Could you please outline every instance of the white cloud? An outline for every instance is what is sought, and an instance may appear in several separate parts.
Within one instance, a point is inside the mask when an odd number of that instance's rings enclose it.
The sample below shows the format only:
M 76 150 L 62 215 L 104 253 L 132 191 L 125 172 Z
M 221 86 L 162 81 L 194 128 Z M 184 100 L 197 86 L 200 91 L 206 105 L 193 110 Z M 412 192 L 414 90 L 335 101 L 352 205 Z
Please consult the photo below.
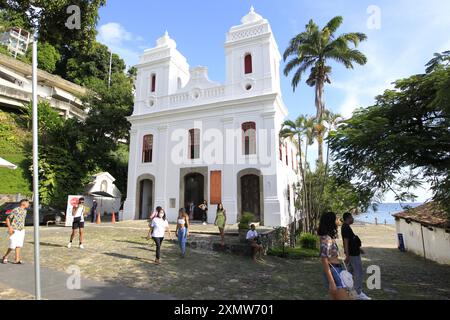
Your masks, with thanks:
M 111 22 L 100 26 L 98 36 L 99 41 L 105 44 L 110 45 L 116 45 L 124 43 L 122 42 L 133 40 L 133 35 L 129 32 L 121 25 L 119 23 Z
M 148 47 L 144 45 L 144 38 L 140 36 L 134 34 L 126 30 L 121 24 L 114 22 L 110 22 L 100 26 L 98 29 L 98 33 L 97 40 L 102 43 L 108 46 L 113 52 L 117 54 L 123 59 L 124 59 L 126 64 L 130 66 L 138 63 L 138 59 L 141 52 L 136 50 L 143 47 L 146 48 Z

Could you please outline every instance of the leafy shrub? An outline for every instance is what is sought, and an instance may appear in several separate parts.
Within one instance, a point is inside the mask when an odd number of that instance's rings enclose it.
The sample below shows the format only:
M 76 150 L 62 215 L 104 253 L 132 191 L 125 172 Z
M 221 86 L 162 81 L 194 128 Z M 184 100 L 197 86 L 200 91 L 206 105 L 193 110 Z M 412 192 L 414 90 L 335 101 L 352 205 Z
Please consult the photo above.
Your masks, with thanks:
M 299 242 L 301 247 L 307 249 L 316 249 L 318 245 L 318 238 L 317 236 L 310 233 L 302 233 L 299 238 Z
M 254 216 L 252 213 L 248 212 L 244 212 L 241 217 L 238 228 L 241 229 L 249 229 L 249 227 L 250 223 L 254 217 Z

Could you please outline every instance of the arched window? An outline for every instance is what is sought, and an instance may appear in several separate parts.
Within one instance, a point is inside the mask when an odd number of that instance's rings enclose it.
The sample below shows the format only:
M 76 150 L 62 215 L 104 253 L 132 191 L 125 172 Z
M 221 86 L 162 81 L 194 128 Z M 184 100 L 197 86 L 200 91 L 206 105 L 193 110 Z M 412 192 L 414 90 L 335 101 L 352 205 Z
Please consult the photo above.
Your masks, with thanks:
M 151 92 L 155 92 L 156 90 L 156 74 L 152 73 L 154 74 L 151 74 Z
M 189 159 L 197 159 L 199 158 L 200 150 L 200 129 L 190 129 L 189 132 L 189 140 L 188 153 Z
M 153 144 L 153 135 L 149 134 L 151 135 L 145 135 L 143 139 L 143 143 L 142 160 L 143 163 L 150 163 L 152 162 Z
M 100 191 L 104 192 L 107 192 L 108 188 L 108 184 L 106 180 L 104 180 L 101 182 Z
M 256 126 L 255 122 L 246 122 L 242 124 L 243 144 L 243 154 L 245 155 L 256 154 Z
M 250 54 L 246 54 L 244 59 L 245 69 L 245 74 L 251 74 L 253 72 L 252 69 L 252 55 Z

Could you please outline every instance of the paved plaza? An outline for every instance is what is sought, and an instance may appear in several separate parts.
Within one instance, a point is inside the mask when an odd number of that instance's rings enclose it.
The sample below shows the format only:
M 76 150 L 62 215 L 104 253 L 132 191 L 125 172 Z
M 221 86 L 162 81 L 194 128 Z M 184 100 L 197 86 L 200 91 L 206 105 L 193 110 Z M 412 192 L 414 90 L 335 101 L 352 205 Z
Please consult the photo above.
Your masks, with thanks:
M 128 221 L 114 224 L 86 225 L 85 251 L 74 246 L 71 250 L 66 247 L 71 228 L 57 227 L 41 227 L 41 254 L 43 289 L 43 298 L 48 299 L 272 299 L 329 299 L 323 283 L 320 259 L 309 258 L 293 260 L 265 256 L 265 262 L 253 263 L 249 257 L 233 255 L 198 249 L 188 249 L 187 258 L 181 259 L 177 245 L 168 241 L 163 244 L 161 265 L 154 265 L 155 247 L 152 242 L 144 239 L 147 230 L 145 221 Z M 355 225 L 353 230 L 361 236 L 366 253 L 363 259 L 364 266 L 377 265 L 381 267 L 381 290 L 366 290 L 369 295 L 376 299 L 450 299 L 450 267 L 437 264 L 411 254 L 399 252 L 396 247 L 395 228 L 390 226 Z M 33 277 L 33 249 L 32 228 L 27 228 L 26 245 L 23 252 L 26 265 L 0 265 L 0 299 L 33 299 L 34 282 Z M 70 274 L 66 273 L 71 266 L 77 266 L 81 274 L 81 290 L 67 290 L 66 282 Z M 202 232 L 204 237 L 217 237 L 214 226 L 197 226 L 192 227 L 193 232 Z M 6 248 L 7 240 L 3 235 L 0 240 L 0 249 Z M 236 236 L 228 235 L 228 240 Z M 230 228 L 229 232 L 234 233 L 234 229 Z

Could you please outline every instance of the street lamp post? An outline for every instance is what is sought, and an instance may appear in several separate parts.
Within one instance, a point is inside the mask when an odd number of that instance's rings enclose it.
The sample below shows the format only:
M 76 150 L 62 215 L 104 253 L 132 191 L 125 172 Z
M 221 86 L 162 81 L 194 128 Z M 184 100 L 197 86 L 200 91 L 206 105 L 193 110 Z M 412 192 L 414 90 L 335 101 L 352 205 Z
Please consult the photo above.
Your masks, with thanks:
M 39 226 L 39 192 L 38 159 L 38 108 L 37 85 L 37 32 L 35 32 L 33 36 L 32 53 L 32 121 L 33 151 L 33 208 L 34 230 L 34 246 L 35 280 L 35 300 L 41 300 L 40 262 Z

